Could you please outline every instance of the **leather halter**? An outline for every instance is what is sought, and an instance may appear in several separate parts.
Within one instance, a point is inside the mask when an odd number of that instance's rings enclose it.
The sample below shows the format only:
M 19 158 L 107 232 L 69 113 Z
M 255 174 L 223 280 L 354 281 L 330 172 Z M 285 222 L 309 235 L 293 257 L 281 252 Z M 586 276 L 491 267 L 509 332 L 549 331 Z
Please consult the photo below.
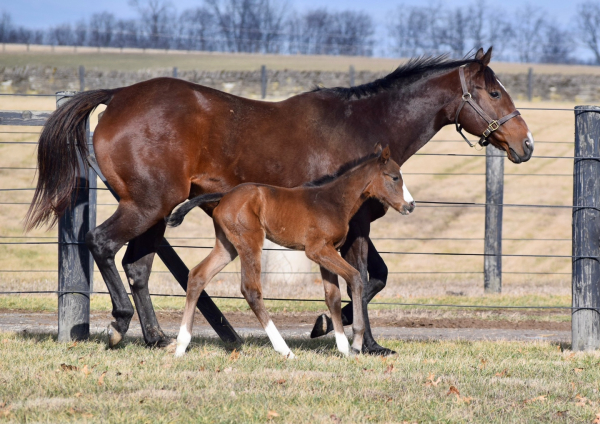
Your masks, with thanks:
M 455 120 L 455 125 L 457 131 L 469 145 L 470 147 L 474 147 L 474 144 L 469 141 L 462 131 L 463 127 L 457 122 L 461 111 L 465 104 L 467 103 L 487 122 L 488 126 L 483 132 L 478 142 L 479 145 L 483 146 L 487 146 L 489 143 L 488 137 L 502 125 L 509 120 L 520 115 L 520 111 L 516 110 L 497 120 L 492 119 L 473 99 L 471 93 L 468 91 L 465 78 L 464 69 L 466 65 L 462 65 L 459 69 L 459 75 L 463 93 L 462 96 L 462 101 L 456 113 Z

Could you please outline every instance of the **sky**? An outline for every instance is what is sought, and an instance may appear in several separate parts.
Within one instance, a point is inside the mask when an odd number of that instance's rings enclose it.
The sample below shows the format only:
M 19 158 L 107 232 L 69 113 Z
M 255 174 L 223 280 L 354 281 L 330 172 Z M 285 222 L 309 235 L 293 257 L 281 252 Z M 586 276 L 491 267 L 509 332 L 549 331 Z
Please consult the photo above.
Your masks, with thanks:
M 129 4 L 129 0 L 103 0 L 99 1 L 81 0 L 0 0 L 0 11 L 6 11 L 11 15 L 15 24 L 37 29 L 42 29 L 66 22 L 74 22 L 83 18 L 87 18 L 93 13 L 105 11 L 111 12 L 120 18 L 136 18 L 136 12 Z M 407 5 L 422 5 L 428 0 L 378 1 L 356 0 L 287 0 L 298 11 L 320 7 L 325 7 L 330 10 L 344 10 L 349 9 L 368 12 L 372 15 L 379 27 L 384 26 L 389 12 L 402 4 Z M 541 7 L 545 10 L 560 23 L 568 26 L 572 24 L 577 2 L 569 0 L 536 0 L 527 2 L 532 5 Z M 503 8 L 512 13 L 526 3 L 522 0 L 505 0 L 500 1 L 486 0 L 491 13 L 501 14 Z M 202 5 L 202 0 L 173 0 L 172 2 L 178 11 Z M 466 9 L 473 0 L 446 0 L 441 3 L 454 7 L 462 6 Z

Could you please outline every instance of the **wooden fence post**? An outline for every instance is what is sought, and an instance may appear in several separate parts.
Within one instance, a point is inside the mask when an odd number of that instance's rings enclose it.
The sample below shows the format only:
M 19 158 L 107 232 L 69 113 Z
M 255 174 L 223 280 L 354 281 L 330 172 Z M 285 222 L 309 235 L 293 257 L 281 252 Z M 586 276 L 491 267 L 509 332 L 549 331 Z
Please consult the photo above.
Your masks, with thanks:
M 484 289 L 485 293 L 501 293 L 502 285 L 502 228 L 504 168 L 504 153 L 490 144 L 486 148 L 486 196 L 485 219 L 484 266 Z
M 528 70 L 528 78 L 527 89 L 528 101 L 531 102 L 533 97 L 533 69 L 530 67 Z
M 172 76 L 174 78 L 178 78 L 178 69 L 177 67 L 173 67 Z
M 600 194 L 600 149 L 600 106 L 576 106 L 575 111 L 575 157 L 587 157 L 591 159 L 575 159 L 573 181 L 573 233 L 572 252 L 573 256 L 572 281 L 572 346 L 573 351 L 594 350 L 600 348 L 600 259 Z
M 89 230 L 89 206 L 88 173 L 82 173 L 78 179 L 78 187 L 73 196 L 71 206 L 59 221 L 58 228 L 59 235 L 58 270 L 59 277 L 58 288 L 58 340 L 63 342 L 88 339 L 89 334 L 90 298 L 89 294 L 91 283 L 90 264 L 91 256 L 84 242 L 85 235 Z M 57 107 L 70 99 L 76 92 L 63 91 L 57 93 Z M 84 170 L 83 163 L 84 158 L 79 158 L 80 164 L 80 169 Z M 87 141 L 90 136 L 85 136 Z
M 80 92 L 86 91 L 85 90 L 85 67 L 82 65 L 80 65 L 79 68 L 79 74 Z
M 350 87 L 353 87 L 355 84 L 355 69 L 353 65 L 350 65 L 349 70 L 349 79 Z
M 267 75 L 266 66 L 262 64 L 261 69 L 261 98 L 264 99 L 266 98 L 267 86 Z

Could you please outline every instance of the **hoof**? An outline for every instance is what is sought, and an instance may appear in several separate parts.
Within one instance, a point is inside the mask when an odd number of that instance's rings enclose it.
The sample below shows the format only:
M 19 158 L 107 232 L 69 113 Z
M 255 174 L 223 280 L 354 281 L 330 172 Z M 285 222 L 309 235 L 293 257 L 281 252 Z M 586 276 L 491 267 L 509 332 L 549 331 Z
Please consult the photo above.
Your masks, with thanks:
M 350 351 L 348 356 L 351 357 L 357 356 L 361 354 L 361 351 L 352 347 L 350 347 Z
M 327 315 L 323 314 L 317 318 L 314 326 L 310 336 L 311 338 L 315 338 L 323 336 L 334 330 L 333 327 L 332 321 Z
M 168 337 L 167 338 L 166 336 L 159 339 L 147 342 L 147 346 L 150 347 L 165 349 L 170 350 L 172 345 L 175 346 L 177 345 L 176 339 Z M 175 347 L 172 348 L 175 349 Z
M 123 336 L 117 329 L 114 322 L 110 324 L 109 324 L 107 328 L 108 341 L 109 347 L 111 349 L 118 345 L 123 339 Z
M 291 360 L 291 359 L 295 359 L 297 357 L 293 354 L 294 353 L 290 351 L 286 356 L 286 359 Z
M 180 356 L 182 355 L 177 355 L 177 344 L 176 340 L 173 340 L 173 342 L 166 346 L 165 347 L 166 352 L 168 353 L 175 354 L 175 356 Z
M 390 356 L 395 355 L 398 353 L 397 352 L 387 348 L 381 346 L 375 343 L 376 344 L 374 344 L 370 346 L 363 346 L 362 351 L 363 354 L 367 354 L 377 356 Z

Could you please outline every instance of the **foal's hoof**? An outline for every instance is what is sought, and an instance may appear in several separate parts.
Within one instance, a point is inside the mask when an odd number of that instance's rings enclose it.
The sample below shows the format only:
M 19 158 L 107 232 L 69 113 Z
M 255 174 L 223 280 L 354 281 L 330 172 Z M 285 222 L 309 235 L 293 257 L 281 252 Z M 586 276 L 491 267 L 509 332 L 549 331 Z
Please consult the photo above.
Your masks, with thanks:
M 109 324 L 107 328 L 107 331 L 109 348 L 113 348 L 119 344 L 122 340 L 123 336 L 117 329 L 114 322 L 110 324 Z
M 375 343 L 375 344 L 368 346 L 364 346 L 363 344 L 362 352 L 363 354 L 367 354 L 377 356 L 387 356 L 396 355 L 397 353 L 396 351 L 383 347 Z
M 314 326 L 310 336 L 311 338 L 315 338 L 323 336 L 334 330 L 333 327 L 332 320 L 325 314 L 321 314 L 317 319 Z
M 348 356 L 351 357 L 357 356 L 361 354 L 361 351 L 357 349 L 353 348 L 355 347 L 350 347 L 350 351 Z

